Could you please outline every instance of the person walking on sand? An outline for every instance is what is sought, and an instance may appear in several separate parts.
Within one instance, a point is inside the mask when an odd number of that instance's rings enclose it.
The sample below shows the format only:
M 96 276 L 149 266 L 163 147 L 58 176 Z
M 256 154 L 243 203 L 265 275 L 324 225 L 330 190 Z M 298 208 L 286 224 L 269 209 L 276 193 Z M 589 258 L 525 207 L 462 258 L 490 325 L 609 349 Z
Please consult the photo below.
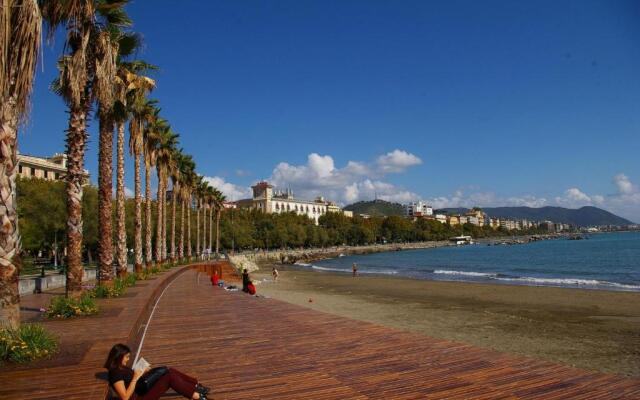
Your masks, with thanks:
M 274 267 L 273 267 L 272 271 L 273 281 L 276 282 L 277 282 L 277 281 L 279 274 L 278 270 Z
M 352 265 L 353 278 L 354 277 L 358 276 L 357 275 L 357 270 L 358 272 L 357 265 L 355 262 Z

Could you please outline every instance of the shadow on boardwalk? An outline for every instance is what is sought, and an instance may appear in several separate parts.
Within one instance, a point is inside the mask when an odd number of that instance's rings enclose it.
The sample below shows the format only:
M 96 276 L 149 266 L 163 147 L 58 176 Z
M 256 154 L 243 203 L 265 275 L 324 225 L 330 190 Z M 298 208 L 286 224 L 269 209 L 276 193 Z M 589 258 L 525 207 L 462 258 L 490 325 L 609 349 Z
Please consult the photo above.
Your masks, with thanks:
M 206 276 L 190 271 L 176 279 L 159 303 L 143 344 L 142 355 L 154 364 L 176 366 L 214 388 L 213 399 L 535 399 L 625 399 L 640 398 L 640 380 L 578 370 L 542 361 L 508 355 L 331 315 L 271 299 L 251 297 L 241 292 L 227 292 L 219 288 L 212 288 Z

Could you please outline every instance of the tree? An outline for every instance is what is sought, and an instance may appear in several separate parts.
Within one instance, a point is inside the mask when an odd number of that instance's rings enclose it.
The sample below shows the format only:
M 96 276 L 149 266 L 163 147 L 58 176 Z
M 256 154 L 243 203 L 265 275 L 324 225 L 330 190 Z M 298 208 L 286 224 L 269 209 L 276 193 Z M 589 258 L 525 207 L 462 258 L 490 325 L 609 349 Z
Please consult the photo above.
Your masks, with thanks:
M 87 118 L 94 99 L 100 104 L 113 104 L 112 78 L 115 73 L 117 49 L 117 44 L 112 41 L 111 32 L 112 27 L 124 26 L 131 23 L 122 9 L 127 0 L 105 0 L 101 1 L 49 1 L 43 3 L 43 14 L 50 25 L 52 33 L 59 24 L 66 24 L 67 33 L 65 47 L 68 53 L 62 56 L 58 64 L 61 73 L 52 88 L 62 97 L 69 107 L 69 126 L 67 132 L 67 173 L 65 177 L 67 184 L 67 207 L 68 211 L 67 234 L 67 292 L 73 296 L 78 296 L 82 289 L 81 285 L 83 272 L 82 263 L 82 245 L 83 235 L 82 206 L 83 186 L 85 177 L 84 156 L 88 137 L 87 128 Z
M 158 132 L 158 138 L 154 156 L 158 178 L 158 191 L 157 195 L 158 199 L 158 208 L 157 229 L 156 262 L 163 263 L 166 259 L 166 197 L 168 174 L 172 167 L 174 160 L 172 156 L 175 148 L 178 142 L 178 135 L 172 132 L 169 124 L 164 124 Z
M 134 221 L 134 266 L 136 273 L 142 272 L 143 258 L 142 229 L 142 204 L 140 158 L 144 153 L 144 136 L 145 124 L 152 122 L 155 112 L 155 101 L 146 99 L 146 90 L 137 89 L 133 94 L 131 105 L 132 116 L 130 120 L 129 127 L 130 138 L 129 143 L 129 150 L 134 159 L 134 174 L 135 178 L 134 189 L 135 208 Z M 149 248 L 149 257 L 151 252 Z
M 36 0 L 2 0 L 0 16 L 0 102 L 0 177 L 0 217 L 2 224 L 0 231 L 0 326 L 5 325 L 16 327 L 20 324 L 19 292 L 18 285 L 19 268 L 17 258 L 20 251 L 20 240 L 16 199 L 17 151 L 17 132 L 19 124 L 26 119 L 41 35 L 42 19 Z
M 224 207 L 224 203 L 226 198 L 220 190 L 214 189 L 212 199 L 212 203 L 216 212 L 216 256 L 219 256 L 220 234 L 220 219 L 221 213 Z
M 146 267 L 150 268 L 154 263 L 152 243 L 152 220 L 151 175 L 151 168 L 156 165 L 156 150 L 161 132 L 166 125 L 166 121 L 159 117 L 160 109 L 153 105 L 153 111 L 145 125 L 143 136 L 143 148 L 145 168 L 145 257 Z M 156 248 L 156 261 L 159 256 L 158 250 L 160 249 Z M 156 229 L 159 229 L 159 219 L 156 222 Z

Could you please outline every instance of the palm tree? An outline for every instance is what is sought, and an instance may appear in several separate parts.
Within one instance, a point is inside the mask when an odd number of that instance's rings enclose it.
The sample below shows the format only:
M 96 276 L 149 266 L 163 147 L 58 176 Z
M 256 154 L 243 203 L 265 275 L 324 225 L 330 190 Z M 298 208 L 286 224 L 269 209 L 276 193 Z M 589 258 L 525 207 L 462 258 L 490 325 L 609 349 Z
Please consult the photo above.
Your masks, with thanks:
M 221 213 L 224 208 L 224 203 L 226 198 L 222 192 L 215 188 L 213 198 L 213 202 L 214 208 L 216 212 L 216 257 L 219 257 L 219 252 L 220 236 L 219 227 L 220 223 Z
M 196 202 L 196 255 L 199 259 L 201 255 L 200 226 L 200 212 L 202 204 L 202 199 L 206 182 L 203 181 L 203 175 L 197 175 L 196 180 L 194 187 L 195 196 Z
M 88 137 L 86 127 L 88 114 L 94 99 L 100 104 L 113 104 L 113 87 L 112 82 L 116 67 L 117 43 L 112 40 L 112 29 L 129 25 L 130 21 L 122 9 L 128 0 L 113 0 L 91 1 L 70 0 L 43 2 L 42 12 L 51 27 L 51 33 L 62 23 L 66 24 L 67 31 L 65 47 L 69 52 L 59 60 L 60 77 L 53 83 L 54 90 L 63 97 L 69 108 L 69 127 L 67 131 L 67 166 L 66 183 L 68 220 L 67 225 L 67 292 L 76 296 L 82 291 L 81 284 L 83 272 L 82 263 L 82 205 L 83 185 L 85 177 L 84 162 L 84 154 Z
M 146 91 L 142 90 L 136 90 L 132 105 L 132 117 L 130 121 L 129 128 L 130 135 L 129 146 L 130 153 L 134 159 L 135 191 L 134 232 L 134 249 L 135 257 L 134 264 L 136 273 L 141 273 L 143 264 L 142 225 L 142 204 L 141 187 L 140 158 L 144 152 L 144 133 L 145 125 L 151 122 L 155 114 L 155 101 L 146 99 Z M 151 251 L 149 248 L 149 256 Z
M 195 163 L 192 162 L 192 165 L 190 165 L 185 181 L 185 198 L 182 200 L 186 203 L 187 225 L 187 233 L 186 244 L 187 242 L 186 257 L 191 262 L 192 256 L 191 226 L 192 202 L 194 189 L 197 182 L 196 179 L 197 176 L 195 172 Z
M 0 191 L 1 195 L 0 218 L 2 225 L 0 232 L 0 326 L 18 327 L 20 320 L 19 293 L 18 285 L 19 268 L 16 262 L 20 247 L 16 198 L 17 152 L 17 133 L 19 124 L 27 117 L 30 97 L 41 35 L 42 19 L 36 0 L 1 0 L 0 23 L 0 103 L 0 172 Z
M 136 101 L 140 97 L 144 98 L 147 92 L 155 88 L 155 82 L 149 78 L 138 74 L 153 67 L 141 61 L 127 62 L 119 60 L 115 86 L 117 97 L 114 107 L 114 117 L 117 127 L 117 152 L 116 207 L 116 233 L 117 237 L 116 246 L 118 276 L 124 276 L 127 272 L 127 246 L 125 212 L 124 171 L 124 160 L 125 124 L 131 115 Z M 126 53 L 121 51 L 120 56 L 130 54 L 138 46 L 139 42 L 136 35 L 127 35 L 130 51 Z
M 170 166 L 168 171 L 172 182 L 172 197 L 171 201 L 172 205 L 171 226 L 170 259 L 172 264 L 176 262 L 176 204 L 179 192 L 182 188 L 178 185 L 182 178 L 181 176 L 180 165 L 181 159 L 183 155 L 181 150 L 173 149 L 172 159 L 175 161 Z
M 189 155 L 182 154 L 179 159 L 178 168 L 180 170 L 179 179 L 180 177 L 179 186 L 180 187 L 178 199 L 180 200 L 181 210 L 181 217 L 180 234 L 178 250 L 178 257 L 180 260 L 184 260 L 185 231 L 184 233 L 185 221 L 185 204 L 190 196 L 192 174 L 195 167 L 192 157 Z M 190 223 L 188 223 L 187 229 L 190 229 Z M 189 213 L 189 209 L 187 209 L 187 213 Z M 189 242 L 190 236 L 187 239 Z
M 152 216 L 151 179 L 151 168 L 156 165 L 156 151 L 159 139 L 159 132 L 163 130 L 166 125 L 166 121 L 159 117 L 160 109 L 152 105 L 153 110 L 145 126 L 143 134 L 143 148 L 145 167 L 145 260 L 147 268 L 151 268 L 154 261 L 152 243 Z M 156 260 L 158 260 L 158 250 L 156 247 Z
M 174 164 L 173 152 L 177 144 L 178 135 L 172 132 L 167 124 L 159 133 L 158 144 L 155 150 L 155 156 L 158 179 L 158 217 L 157 219 L 158 223 L 157 236 L 156 261 L 161 263 L 165 261 L 166 257 L 166 211 L 165 209 L 168 174 Z

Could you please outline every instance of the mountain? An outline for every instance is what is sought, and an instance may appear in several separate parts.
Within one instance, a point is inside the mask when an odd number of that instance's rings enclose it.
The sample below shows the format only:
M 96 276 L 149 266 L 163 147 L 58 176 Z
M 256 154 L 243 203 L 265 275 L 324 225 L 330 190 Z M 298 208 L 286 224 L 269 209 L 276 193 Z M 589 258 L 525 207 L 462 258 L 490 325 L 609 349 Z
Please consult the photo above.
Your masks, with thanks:
M 376 200 L 372 201 L 362 201 L 345 206 L 343 210 L 353 211 L 354 215 L 361 214 L 367 214 L 373 216 L 380 216 L 403 215 L 404 211 L 402 205 L 398 203 L 393 203 L 382 200 Z
M 576 226 L 623 225 L 629 225 L 634 223 L 602 209 L 595 207 L 587 206 L 577 209 L 569 209 L 561 207 L 554 207 L 548 206 L 539 208 L 523 207 L 491 207 L 483 208 L 484 212 L 491 217 L 501 218 L 524 219 L 535 221 L 549 220 L 554 222 L 567 223 Z M 468 209 L 462 208 L 444 208 L 433 212 L 444 212 L 448 214 L 460 214 L 468 211 Z

